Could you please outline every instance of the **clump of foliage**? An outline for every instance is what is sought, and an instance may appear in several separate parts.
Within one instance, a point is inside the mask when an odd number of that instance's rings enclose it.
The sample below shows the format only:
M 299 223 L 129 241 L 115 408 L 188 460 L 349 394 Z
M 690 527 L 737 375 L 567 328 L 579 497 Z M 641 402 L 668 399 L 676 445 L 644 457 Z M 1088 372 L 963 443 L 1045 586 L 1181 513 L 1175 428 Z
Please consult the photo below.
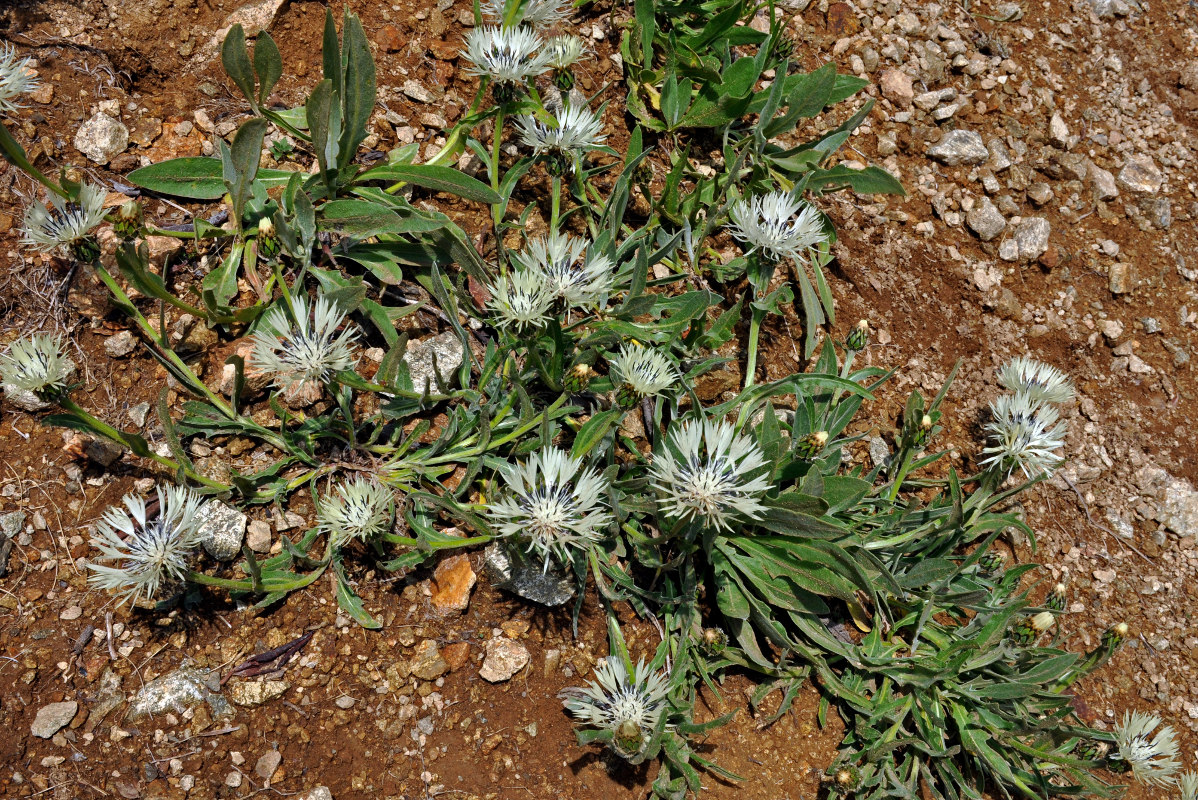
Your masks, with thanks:
M 262 32 L 251 50 L 239 25 L 225 39 L 221 57 L 250 114 L 216 158 L 183 158 L 143 167 L 127 177 L 145 192 L 225 204 L 224 226 L 197 216 L 185 232 L 157 227 L 133 200 L 108 217 L 121 243 L 102 254 L 94 230 L 105 218 L 96 186 L 40 173 L 1 124 L 0 151 L 49 190 L 54 210 L 35 203 L 25 215 L 26 242 L 91 266 L 187 399 L 179 410 L 158 402 L 159 442 L 110 426 L 71 400 L 73 365 L 49 335 L 19 342 L 0 358 L 2 379 L 63 410 L 45 420 L 117 441 L 182 487 L 159 490 L 156 505 L 131 495 L 98 526 L 92 582 L 136 603 L 202 584 L 271 606 L 331 571 L 339 605 L 367 629 L 380 627 L 352 586 L 353 558 L 368 549 L 384 571 L 411 570 L 445 550 L 494 543 L 509 562 L 575 591 L 575 620 L 592 582 L 608 615 L 611 652 L 589 684 L 563 693 L 582 743 L 601 743 L 627 762 L 659 761 L 653 796 L 679 799 L 700 789 L 700 770 L 736 778 L 691 748 L 692 737 L 729 719 L 695 722 L 696 691 L 737 670 L 761 680 L 753 702 L 766 726 L 786 713 L 803 682 L 813 680 L 848 731 L 826 784 L 829 795 L 857 798 L 1115 795 L 1093 770 L 1113 766 L 1166 785 L 1176 772 L 1175 743 L 1142 718 L 1130 719 L 1116 737 L 1087 728 L 1071 710 L 1069 686 L 1108 660 L 1128 631 L 1115 625 L 1083 656 L 1058 648 L 1065 587 L 1034 607 L 1025 579 L 1032 565 L 1006 567 L 992 547 L 1006 529 L 1029 531 L 1009 501 L 1059 465 L 1063 433 L 1055 406 L 1072 396 L 1066 379 L 1050 367 L 1022 360 L 1005 369 L 977 474 L 959 475 L 933 451 L 948 385 L 933 399 L 910 395 L 892 456 L 870 469 L 847 465 L 856 417 L 891 373 L 857 363 L 870 331 L 863 321 L 836 341 L 834 305 L 825 275 L 834 230 L 814 202 L 824 191 L 901 192 L 886 172 L 832 163 L 870 105 L 796 146 L 801 125 L 852 97 L 865 83 L 827 66 L 802 74 L 772 4 L 768 32 L 744 24 L 759 8 L 742 0 L 636 0 L 621 42 L 629 110 L 638 123 L 622 153 L 609 146 L 600 107 L 574 90 L 574 69 L 587 55 L 582 39 L 559 33 L 571 10 L 556 0 L 490 0 L 463 50 L 479 90 L 439 152 L 421 164 L 415 145 L 397 148 L 372 167 L 358 159 L 375 104 L 376 74 L 362 25 L 353 14 L 325 18 L 322 79 L 298 109 L 269 104 L 283 67 L 276 43 Z M 316 500 L 316 524 L 261 561 L 247 548 L 237 566 L 203 565 L 197 523 L 206 501 L 281 506 L 302 487 Z M 166 315 L 189 314 L 227 338 L 244 336 L 250 348 L 227 358 L 228 386 L 211 387 L 171 345 Z M 807 371 L 759 384 L 755 365 L 762 323 L 793 305 L 802 313 Z M 462 358 L 414 382 L 398 321 L 424 307 L 443 321 Z M 188 295 L 175 294 L 168 267 L 151 269 L 145 235 L 177 236 L 212 266 Z M 271 457 L 254 470 L 214 474 L 189 458 L 189 442 L 243 436 Z M 722 367 L 747 311 L 743 388 L 706 403 L 699 397 L 705 374 Z M 618 603 L 661 621 L 661 645 L 634 662 L 614 613 Z M 464 229 L 424 199 L 440 192 L 476 207 L 493 244 L 480 252 Z M 311 175 L 260 167 L 268 133 L 272 154 L 313 161 Z M 744 252 L 725 264 L 709 244 L 724 231 Z M 377 370 L 363 370 L 363 347 L 382 348 Z M 21 87 L 0 97 L 0 114 L 14 111 Z M 451 166 L 474 158 L 485 181 Z M 773 693 L 782 699 L 769 715 L 761 704 Z M 631 213 L 638 192 L 649 212 Z

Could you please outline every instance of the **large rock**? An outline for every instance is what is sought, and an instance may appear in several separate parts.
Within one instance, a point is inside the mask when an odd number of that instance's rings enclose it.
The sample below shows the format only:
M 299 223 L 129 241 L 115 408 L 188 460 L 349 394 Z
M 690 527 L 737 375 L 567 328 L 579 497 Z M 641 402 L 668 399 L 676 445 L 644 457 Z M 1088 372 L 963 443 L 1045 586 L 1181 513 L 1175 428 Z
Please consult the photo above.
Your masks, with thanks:
M 453 384 L 457 371 L 462 363 L 464 352 L 460 338 L 453 331 L 449 331 L 417 342 L 409 343 L 403 359 L 408 368 L 415 392 L 439 393 L 440 389 L 436 375 L 440 374 L 445 383 L 445 389 Z
M 135 695 L 124 720 L 129 723 L 170 712 L 181 714 L 188 709 L 206 702 L 214 718 L 232 715 L 233 710 L 225 698 L 209 688 L 206 674 L 191 666 L 185 666 L 149 682 Z
M 478 580 L 467 555 L 457 554 L 442 561 L 435 570 L 432 585 L 431 603 L 439 612 L 462 612 L 468 607 L 471 591 Z
M 569 601 L 575 595 L 575 584 L 570 575 L 552 561 L 546 570 L 542 562 L 531 563 L 518 548 L 506 546 L 500 543 L 494 543 L 487 548 L 484 555 L 486 568 L 493 585 L 505 589 L 525 598 L 547 606 L 559 606 Z
M 1024 217 L 1015 231 L 1014 239 L 1018 248 L 1018 258 L 1029 261 L 1037 259 L 1048 249 L 1051 226 L 1047 219 L 1037 217 Z
M 910 107 L 914 99 L 913 84 L 911 77 L 897 69 L 888 69 L 882 73 L 879 79 L 879 85 L 882 95 L 897 106 L 904 108 Z
M 31 728 L 32 735 L 44 739 L 50 738 L 73 719 L 78 710 L 78 703 L 74 701 L 64 701 L 46 705 L 39 709 Z
M 101 112 L 96 114 L 80 127 L 74 141 L 75 147 L 89 159 L 101 165 L 106 165 L 111 159 L 125 150 L 129 143 L 129 132 L 125 125 L 113 117 Z
M 530 655 L 526 647 L 519 642 L 500 637 L 487 641 L 485 658 L 479 673 L 480 677 L 492 683 L 505 681 L 510 679 L 528 664 Z
M 1136 193 L 1153 194 L 1159 191 L 1164 181 L 1164 177 L 1151 157 L 1143 154 L 1130 156 L 1118 176 L 1118 184 L 1126 190 Z
M 990 156 L 990 152 L 986 147 L 980 135 L 976 131 L 958 130 L 949 131 L 939 142 L 928 149 L 927 154 L 930 158 L 951 167 L 962 165 L 975 165 L 985 163 Z
M 212 557 L 220 561 L 230 561 L 240 552 L 248 521 L 247 515 L 220 501 L 210 500 L 203 505 L 197 513 L 197 518 L 200 522 L 200 534 L 203 547 Z
M 974 231 L 983 242 L 987 242 L 997 237 L 1006 227 L 1006 220 L 994 205 L 988 198 L 983 198 L 966 216 L 966 223 L 970 229 Z
M 1188 481 L 1172 476 L 1163 469 L 1155 467 L 1143 467 L 1135 473 L 1134 477 L 1137 484 L 1145 496 L 1155 501 L 1154 517 L 1159 522 L 1180 536 L 1198 536 L 1198 495 Z

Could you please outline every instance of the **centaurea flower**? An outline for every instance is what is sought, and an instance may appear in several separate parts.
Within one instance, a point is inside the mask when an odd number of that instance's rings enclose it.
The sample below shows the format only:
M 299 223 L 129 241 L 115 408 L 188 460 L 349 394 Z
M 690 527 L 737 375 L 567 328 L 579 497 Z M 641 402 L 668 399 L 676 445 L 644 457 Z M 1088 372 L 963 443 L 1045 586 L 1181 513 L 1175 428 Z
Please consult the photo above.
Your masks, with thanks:
M 355 361 L 349 347 L 358 335 L 357 327 L 349 324 L 338 334 L 338 329 L 347 317 L 332 300 L 322 294 L 318 295 L 312 308 L 303 294 L 293 297 L 290 317 L 283 305 L 277 305 L 266 313 L 254 334 L 252 359 L 255 367 L 274 374 L 275 386 L 285 391 L 292 391 L 307 381 L 327 382 L 335 373 L 353 368 Z
M 545 56 L 537 52 L 543 45 L 543 39 L 534 31 L 525 27 L 502 28 L 491 26 L 485 26 L 471 30 L 467 37 L 465 56 L 472 66 L 465 70 L 470 74 L 489 77 L 495 85 L 496 99 L 505 102 L 514 99 L 519 88 L 528 79 L 544 73 L 548 68 Z
M 827 240 L 819 211 L 788 192 L 776 191 L 760 196 L 739 199 L 730 210 L 729 231 L 734 238 L 750 246 L 750 252 L 758 251 L 767 259 L 776 263 L 788 258 L 801 263 L 807 260 L 807 251 Z
M 555 232 L 546 237 L 530 240 L 524 250 L 513 255 L 513 259 L 527 272 L 542 275 L 552 293 L 570 307 L 580 307 L 599 303 L 610 292 L 614 278 L 612 260 L 604 254 L 592 252 L 586 240 Z
M 507 489 L 503 496 L 490 504 L 487 513 L 501 535 L 526 541 L 528 552 L 535 552 L 543 558 L 543 569 L 547 570 L 552 555 L 565 563 L 571 562 L 571 550 L 584 550 L 600 540 L 612 522 L 613 516 L 602 508 L 602 499 L 608 488 L 608 481 L 592 468 L 584 468 L 581 461 L 554 447 L 545 447 L 530 456 L 523 465 L 509 465 L 500 472 Z
M 661 499 L 661 508 L 668 517 L 697 522 L 727 531 L 735 519 L 757 519 L 765 508 L 758 500 L 769 487 L 768 475 L 760 472 L 766 460 L 759 446 L 748 436 L 736 434 L 734 427 L 725 421 L 689 420 L 675 426 L 662 453 L 654 459 L 648 474 Z
M 1181 800 L 1198 800 L 1198 772 L 1192 771 L 1188 771 L 1181 775 L 1179 782 L 1181 796 Z
M 573 687 L 565 689 L 559 694 L 568 710 L 583 724 L 611 732 L 610 748 L 619 756 L 634 763 L 645 753 L 666 712 L 669 683 L 666 674 L 653 671 L 641 660 L 630 676 L 623 659 L 618 656 L 609 656 L 595 667 L 595 679 L 585 688 Z
M 598 148 L 605 142 L 607 136 L 602 133 L 602 122 L 597 115 L 584 105 L 568 102 L 554 117 L 554 124 L 548 124 L 532 116 L 521 116 L 517 122 L 522 143 L 532 149 L 535 157 L 544 157 L 550 174 L 558 176 L 565 175 L 579 163 L 588 151 Z
M 76 369 L 75 363 L 63 353 L 63 344 L 60 336 L 40 333 L 14 340 L 0 357 L 0 382 L 34 393 L 41 397 L 53 397 L 64 390 L 71 375 Z
M 990 436 L 991 445 L 982 451 L 990 456 L 981 460 L 981 465 L 1003 471 L 1009 476 L 1016 467 L 1020 468 L 1029 479 L 1038 477 L 1055 469 L 1064 459 L 1058 452 L 1065 444 L 1066 425 L 1058 422 L 1059 415 L 1054 407 L 1035 402 L 1022 393 L 1011 395 L 1003 395 L 991 403 L 992 421 L 986 424 L 985 429 Z
M 564 22 L 568 19 L 573 9 L 571 3 L 566 0 L 527 0 L 513 24 L 518 25 L 522 23 L 537 29 L 547 29 Z M 486 0 L 481 4 L 484 15 L 495 20 L 500 24 L 504 24 L 505 0 Z
M 610 360 L 611 380 L 617 391 L 617 401 L 622 407 L 629 408 L 641 402 L 644 398 L 659 395 L 678 380 L 677 370 L 671 361 L 659 351 L 650 347 L 628 346 L 624 345 L 617 356 Z
M 488 306 L 497 316 L 499 326 L 514 328 L 518 333 L 530 328 L 539 328 L 547 322 L 550 308 L 555 298 L 555 294 L 547 283 L 545 276 L 533 270 L 516 269 L 505 275 L 501 275 L 488 287 L 491 295 Z
M 352 539 L 367 540 L 387 530 L 391 523 L 394 511 L 394 497 L 389 489 L 367 478 L 357 476 L 352 479 L 337 485 L 332 495 L 321 499 L 317 513 L 317 526 L 339 544 Z
M 16 48 L 6 42 L 0 48 L 0 114 L 10 114 L 22 107 L 12 99 L 36 89 L 40 82 L 30 73 L 31 58 L 18 58 Z
M 77 202 L 69 202 L 54 193 L 49 194 L 53 209 L 48 211 L 41 202 L 36 201 L 27 208 L 24 216 L 22 230 L 22 243 L 34 249 L 49 252 L 63 246 L 67 247 L 73 256 L 81 261 L 91 261 L 99 256 L 99 247 L 91 233 L 105 218 L 103 203 L 107 193 L 101 188 L 85 183 L 80 186 Z
M 149 518 L 146 501 L 137 494 L 130 493 L 123 498 L 124 508 L 113 506 L 106 510 L 98 523 L 91 544 L 102 553 L 96 560 L 116 563 L 86 565 L 93 572 L 88 583 L 101 589 L 118 592 L 121 604 L 127 601 L 135 603 L 142 598 L 153 600 L 163 585 L 181 583 L 189 572 L 188 561 L 201 542 L 201 522 L 196 515 L 205 501 L 191 489 L 171 486 L 158 486 L 157 493 L 159 509 L 156 516 Z
M 1026 357 L 1017 357 L 1006 363 L 998 372 L 999 383 L 1012 392 L 1024 394 L 1032 400 L 1039 402 L 1062 403 L 1074 398 L 1074 389 L 1066 375 L 1059 369 Z
M 1162 720 L 1158 716 L 1137 711 L 1125 712 L 1122 724 L 1116 727 L 1115 736 L 1119 759 L 1129 765 L 1134 778 L 1142 783 L 1162 787 L 1174 784 L 1181 765 L 1178 756 L 1179 747 L 1174 729 L 1167 725 L 1162 726 Z M 1161 725 L 1155 736 L 1149 736 Z

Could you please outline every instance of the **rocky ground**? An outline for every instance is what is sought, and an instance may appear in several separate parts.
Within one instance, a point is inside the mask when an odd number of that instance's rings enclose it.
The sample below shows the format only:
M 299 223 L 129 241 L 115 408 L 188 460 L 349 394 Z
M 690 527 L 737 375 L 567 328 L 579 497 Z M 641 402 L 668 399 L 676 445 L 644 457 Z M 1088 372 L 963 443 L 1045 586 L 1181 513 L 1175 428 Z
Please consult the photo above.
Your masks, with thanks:
M 946 407 L 946 443 L 962 469 L 974 463 L 997 364 L 1027 353 L 1067 370 L 1078 386 L 1063 470 L 1022 497 L 1038 541 L 1010 543 L 1070 588 L 1064 641 L 1075 651 L 1092 646 L 1105 626 L 1125 619 L 1135 636 L 1081 695 L 1096 725 L 1109 725 L 1130 708 L 1156 710 L 1181 732 L 1186 762 L 1198 760 L 1197 471 L 1192 424 L 1198 404 L 1190 362 L 1198 320 L 1194 125 L 1198 108 L 1198 10 L 1192 5 L 1096 0 L 940 4 L 861 1 L 782 6 L 803 70 L 828 62 L 867 78 L 877 105 L 841 157 L 881 164 L 903 180 L 909 197 L 863 198 L 841 193 L 819 201 L 839 225 L 833 280 L 840 334 L 862 316 L 878 330 L 868 359 L 899 371 L 891 392 L 870 410 L 861 460 L 885 457 L 902 398 L 912 387 L 934 393 L 959 358 L 963 365 Z M 385 622 L 382 633 L 367 633 L 337 613 L 328 586 L 317 585 L 270 613 L 246 613 L 214 594 L 194 610 L 157 618 L 120 609 L 85 585 L 86 537 L 99 511 L 148 478 L 130 458 L 43 427 L 9 394 L 0 414 L 0 717 L 0 796 L 243 797 L 267 791 L 297 797 L 640 797 L 651 777 L 576 746 L 556 692 L 577 682 L 606 651 L 602 621 L 588 612 L 576 640 L 567 615 L 532 607 L 491 587 L 476 552 L 397 581 L 369 570 L 354 577 L 368 608 Z M 275 99 L 298 104 L 316 77 L 323 7 L 313 2 L 19 2 L 0 11 L 0 29 L 37 63 L 44 87 L 18 116 L 17 132 L 44 169 L 72 162 L 115 190 L 131 168 L 172 156 L 206 154 L 244 118 L 211 53 L 232 21 L 269 28 L 283 49 L 285 72 Z M 93 281 L 19 249 L 13 227 L 34 195 L 28 179 L 0 171 L 0 344 L 35 328 L 71 333 L 86 384 L 86 405 L 108 419 L 142 427 L 165 379 L 137 349 Z M 399 0 L 391 6 L 351 2 L 373 37 L 382 88 L 369 149 L 418 141 L 435 149 L 436 131 L 459 117 L 475 87 L 456 58 L 462 31 L 473 19 L 464 0 Z M 711 778 L 708 797 L 756 800 L 813 797 L 840 735 L 815 725 L 815 693 L 806 692 L 792 714 L 762 733 L 746 712 L 708 739 L 709 755 L 747 779 L 733 786 Z M 581 82 L 588 93 L 621 76 L 613 52 L 625 12 L 600 3 L 578 17 L 598 56 Z M 285 514 L 238 518 L 232 529 L 263 553 L 312 514 L 302 491 Z M 216 346 L 204 329 L 176 319 L 176 338 L 197 352 Z M 783 344 L 770 352 L 766 370 L 781 375 L 799 366 L 796 350 Z M 202 459 L 253 458 L 235 441 L 193 453 Z M 710 713 L 742 704 L 746 687 L 732 680 Z M 182 212 L 162 202 L 148 211 L 160 223 L 183 221 Z M 249 658 L 279 648 L 279 657 L 229 675 Z M 634 647 L 652 648 L 654 631 L 633 626 Z M 627 121 L 609 106 L 610 133 L 617 142 Z M 852 113 L 848 106 L 814 122 L 810 132 Z M 435 336 L 436 320 L 419 318 L 419 335 Z M 798 330 L 793 317 L 772 338 Z

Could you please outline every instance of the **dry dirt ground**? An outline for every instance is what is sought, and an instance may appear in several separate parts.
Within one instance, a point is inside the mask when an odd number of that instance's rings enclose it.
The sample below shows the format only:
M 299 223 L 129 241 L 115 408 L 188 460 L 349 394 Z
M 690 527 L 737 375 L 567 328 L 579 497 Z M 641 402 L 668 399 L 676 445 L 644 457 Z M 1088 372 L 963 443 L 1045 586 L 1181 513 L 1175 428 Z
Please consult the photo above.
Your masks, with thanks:
M 1012 355 L 1028 354 L 1067 370 L 1081 391 L 1065 414 L 1070 426 L 1066 468 L 1022 498 L 1039 547 L 1013 541 L 1018 556 L 1045 564 L 1044 576 L 1068 583 L 1071 603 L 1062 631 L 1069 648 L 1088 649 L 1108 624 L 1127 620 L 1134 636 L 1108 667 L 1080 690 L 1094 724 L 1109 725 L 1127 709 L 1155 709 L 1180 731 L 1185 761 L 1198 761 L 1198 632 L 1195 628 L 1198 516 L 1193 428 L 1198 396 L 1190 363 L 1198 318 L 1194 126 L 1198 109 L 1198 11 L 1192 3 L 1107 0 L 1033 3 L 862 1 L 782 6 L 803 70 L 830 61 L 870 79 L 876 106 L 841 158 L 886 165 L 909 188 L 907 198 L 836 195 L 819 201 L 837 222 L 840 238 L 833 276 L 840 338 L 859 317 L 878 330 L 867 358 L 899 372 L 890 392 L 861 416 L 877 450 L 890 442 L 902 399 L 914 386 L 933 394 L 958 358 L 963 364 L 945 413 L 953 463 L 967 469 L 979 450 L 985 406 L 996 394 L 994 368 Z M 323 582 L 266 614 L 238 610 L 216 593 L 193 610 L 162 617 L 117 608 L 85 584 L 86 538 L 98 514 L 149 474 L 132 459 L 98 467 L 34 417 L 6 405 L 0 411 L 0 510 L 13 542 L 0 587 L 0 794 L 16 798 L 309 796 L 370 797 L 630 798 L 644 796 L 651 773 L 619 766 L 576 744 L 556 692 L 578 682 L 607 647 L 601 618 L 589 605 L 576 641 L 566 615 L 532 607 L 490 587 L 482 575 L 464 614 L 440 616 L 428 571 L 397 580 L 364 567 L 354 577 L 367 607 L 386 624 L 375 634 L 340 617 Z M 109 185 L 148 160 L 211 152 L 215 136 L 228 135 L 245 111 L 210 53 L 241 0 L 17 1 L 0 9 L 1 34 L 35 60 L 46 88 L 18 115 L 17 132 L 44 169 L 72 163 Z M 104 343 L 126 327 L 87 272 L 67 277 L 66 265 L 18 249 L 16 226 L 33 193 L 29 180 L 0 167 L 0 344 L 32 329 L 68 331 L 87 382 L 75 399 L 105 418 L 134 426 L 166 380 L 141 354 L 111 358 Z M 402 0 L 384 4 L 355 1 L 379 60 L 380 105 L 367 146 L 381 151 L 413 140 L 434 148 L 436 130 L 460 116 L 475 88 L 456 56 L 471 13 L 464 0 Z M 746 712 L 709 737 L 703 750 L 746 781 L 707 780 L 707 797 L 768 800 L 813 798 L 841 734 L 815 724 L 815 692 L 806 691 L 793 712 L 764 732 Z M 149 682 L 186 664 L 211 673 L 209 691 L 240 661 L 315 629 L 313 639 L 272 683 L 232 680 L 221 691 L 246 703 L 223 717 L 219 701 L 130 722 L 124 701 Z M 284 51 L 285 73 L 273 100 L 298 105 L 317 78 L 323 4 L 253 3 L 247 16 L 267 25 Z M 612 55 L 626 11 L 602 1 L 581 11 L 577 26 L 596 51 L 581 84 L 588 93 L 621 78 Z M 129 128 L 131 144 L 104 166 L 90 161 L 73 146 L 77 128 L 101 109 Z M 502 637 L 522 642 L 532 661 L 510 681 L 491 685 L 477 674 L 489 640 Z M 955 131 L 978 133 L 990 151 L 976 163 L 952 165 L 928 156 Z M 782 375 L 802 366 L 789 342 L 798 322 L 792 315 L 772 331 L 767 373 Z M 29 734 L 38 710 L 56 701 L 78 703 L 76 715 L 49 739 Z M 743 704 L 748 685 L 731 679 L 710 713 Z M 614 103 L 606 120 L 617 148 L 629 122 Z M 178 209 L 152 201 L 147 212 L 160 224 L 182 221 Z M 633 626 L 635 651 L 652 649 L 654 632 Z M 299 493 L 290 511 L 310 515 L 310 499 Z M 276 541 L 285 525 L 266 517 Z

